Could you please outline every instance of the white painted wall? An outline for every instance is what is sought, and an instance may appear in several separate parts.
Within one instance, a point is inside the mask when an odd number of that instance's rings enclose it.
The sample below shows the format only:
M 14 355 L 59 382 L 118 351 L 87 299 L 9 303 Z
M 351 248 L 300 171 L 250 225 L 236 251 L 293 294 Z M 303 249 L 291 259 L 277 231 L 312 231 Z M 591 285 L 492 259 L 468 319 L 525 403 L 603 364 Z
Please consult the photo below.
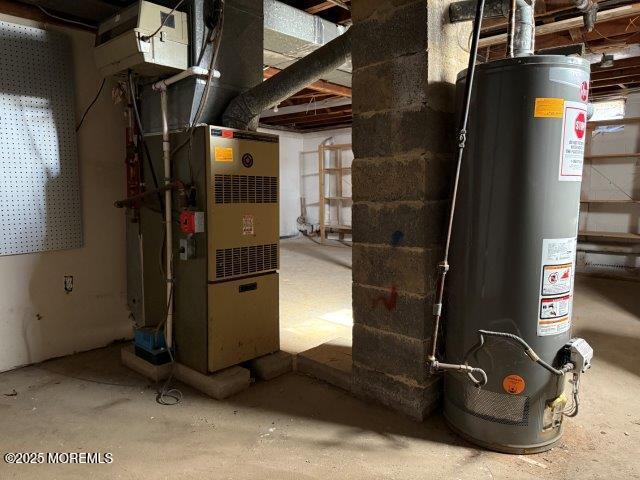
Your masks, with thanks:
M 132 328 L 126 303 L 124 212 L 113 207 L 113 201 L 124 197 L 124 124 L 121 105 L 114 105 L 110 95 L 111 85 L 107 84 L 99 100 L 87 117 L 78 137 L 78 145 L 81 185 L 84 246 L 79 249 L 0 257 L 0 371 L 105 345 L 116 339 L 132 336 Z M 94 34 L 49 26 L 48 27 L 68 34 L 72 41 L 76 95 L 76 119 L 80 118 L 82 112 L 94 96 L 101 81 L 93 61 Z M 63 290 L 64 275 L 74 275 L 74 291 L 68 294 Z M 2 20 L 38 25 L 30 22 L 3 16 Z
M 297 220 L 301 213 L 301 197 L 306 201 L 308 220 L 314 224 L 318 224 L 318 199 L 319 195 L 318 174 L 318 148 L 319 144 L 329 138 L 328 143 L 335 144 L 351 143 L 351 128 L 342 129 L 302 134 L 268 129 L 259 130 L 280 136 L 280 237 L 294 236 L 299 234 Z M 351 178 L 350 174 L 345 177 L 343 184 L 343 192 L 347 195 L 351 196 Z M 349 203 L 341 211 L 342 219 L 350 223 L 351 219 L 351 209 Z M 353 158 L 353 154 L 345 154 L 343 158 L 345 165 L 349 165 Z M 335 219 L 336 211 L 334 207 L 330 212 Z M 335 184 L 329 191 L 335 192 Z
M 303 146 L 303 135 L 297 133 L 266 129 L 259 128 L 259 131 L 272 134 L 279 136 L 280 168 L 280 236 L 285 237 L 294 236 L 298 235 L 297 218 L 300 214 L 300 165 L 299 156 Z
M 585 161 L 582 189 L 582 198 L 592 200 L 613 200 L 640 199 L 640 159 L 611 159 Z M 580 230 L 640 233 L 640 204 L 617 204 L 581 204 Z M 578 271 L 602 272 L 619 276 L 628 276 L 640 278 L 640 257 L 633 255 L 611 255 L 587 253 L 578 256 Z M 591 139 L 589 154 L 629 153 L 640 152 L 640 125 L 626 125 L 622 131 L 613 133 L 601 133 Z M 628 96 L 625 117 L 640 117 L 640 92 Z
M 332 144 L 352 144 L 351 128 L 342 129 L 310 133 L 304 135 L 304 147 L 301 156 L 301 176 L 302 180 L 301 193 L 307 207 L 307 220 L 314 225 L 319 225 L 319 180 L 318 171 L 319 167 L 318 148 L 321 143 Z M 340 213 L 341 224 L 351 224 L 351 203 L 344 203 Z M 337 219 L 337 203 L 332 203 L 332 208 L 327 208 L 325 212 L 325 218 L 327 222 Z M 343 193 L 347 196 L 351 196 L 351 176 L 349 171 L 343 178 Z M 327 176 L 325 188 L 325 195 L 334 195 L 336 188 L 335 182 L 330 184 Z M 353 159 L 353 154 L 346 151 L 343 155 L 343 166 L 349 166 Z M 331 155 L 327 152 L 325 160 L 327 166 L 333 165 Z

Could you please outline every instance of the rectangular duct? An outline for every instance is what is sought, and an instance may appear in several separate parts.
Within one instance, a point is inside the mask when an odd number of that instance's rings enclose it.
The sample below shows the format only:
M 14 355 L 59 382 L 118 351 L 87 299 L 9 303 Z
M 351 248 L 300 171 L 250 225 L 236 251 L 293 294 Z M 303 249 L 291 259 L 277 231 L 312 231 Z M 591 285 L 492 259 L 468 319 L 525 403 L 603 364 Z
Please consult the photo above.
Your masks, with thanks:
M 230 101 L 237 95 L 262 81 L 263 43 L 263 6 L 261 2 L 253 0 L 225 0 L 224 27 L 217 67 L 222 73 L 221 78 L 213 80 L 208 102 L 201 118 L 201 123 L 220 124 L 222 113 Z M 190 124 L 195 116 L 200 99 L 203 93 L 206 80 L 197 78 L 189 78 L 171 86 L 168 90 L 169 125 L 171 129 L 182 128 Z M 202 20 L 206 0 L 191 0 L 189 8 L 191 38 L 190 65 L 195 65 L 206 36 L 208 32 Z M 161 131 L 159 95 L 148 86 L 142 91 L 142 120 L 145 133 L 156 133 Z M 198 66 L 207 68 L 211 57 L 207 53 L 201 60 Z
M 212 90 L 200 123 L 221 124 L 222 113 L 231 100 L 240 93 L 262 82 L 263 64 L 283 69 L 342 34 L 346 28 L 282 3 L 276 0 L 225 0 L 225 24 L 218 62 L 221 78 L 212 81 Z M 170 129 L 180 128 L 189 124 L 195 115 L 205 84 L 203 79 L 189 78 L 170 87 L 168 96 Z M 194 65 L 200 54 L 200 50 L 207 32 L 202 17 L 206 0 L 191 0 L 189 8 L 191 39 L 190 65 Z M 156 133 L 161 130 L 160 119 L 159 96 L 148 87 L 143 90 L 142 120 L 146 133 Z M 347 86 L 351 86 L 351 62 L 347 62 L 338 69 L 323 76 L 325 80 Z M 198 65 L 207 68 L 210 58 L 206 53 Z
M 347 28 L 310 14 L 276 0 L 264 0 L 264 64 L 283 69 L 344 33 Z M 349 61 L 337 70 L 324 76 L 325 80 L 347 86 L 351 86 L 351 62 Z

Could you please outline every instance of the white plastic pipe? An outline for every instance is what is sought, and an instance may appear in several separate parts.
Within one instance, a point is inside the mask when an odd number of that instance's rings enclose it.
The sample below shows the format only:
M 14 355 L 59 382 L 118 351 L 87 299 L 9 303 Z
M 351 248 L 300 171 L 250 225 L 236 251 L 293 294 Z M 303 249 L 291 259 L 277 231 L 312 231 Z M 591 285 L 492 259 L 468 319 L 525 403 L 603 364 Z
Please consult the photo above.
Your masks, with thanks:
M 195 66 L 193 66 L 173 76 L 166 79 L 161 80 L 153 84 L 153 89 L 161 91 L 166 89 L 169 85 L 171 85 L 183 79 L 187 78 L 191 76 L 207 76 L 209 71 L 207 69 Z M 214 70 L 213 78 L 220 78 L 221 75 L 219 71 Z
M 165 190 L 165 228 L 166 236 L 165 240 L 166 248 L 166 262 L 165 266 L 166 278 L 166 291 L 167 305 L 166 328 L 166 344 L 168 349 L 172 348 L 173 301 L 173 271 L 172 254 L 173 250 L 172 241 L 172 193 L 170 189 Z M 159 91 L 160 93 L 162 124 L 162 143 L 164 170 L 164 183 L 166 187 L 171 181 L 170 146 L 167 107 L 167 92 L 165 87 Z
M 153 84 L 153 89 L 160 92 L 162 127 L 162 143 L 164 170 L 164 186 L 171 184 L 171 151 L 168 118 L 167 87 L 172 84 L 191 76 L 208 76 L 209 70 L 198 67 L 190 67 L 190 68 L 173 76 Z M 165 231 L 166 259 L 165 267 L 166 275 L 166 290 L 167 308 L 165 341 L 168 349 L 172 348 L 173 328 L 174 292 L 173 283 L 173 240 L 172 211 L 172 190 L 168 187 L 165 193 Z M 214 78 L 220 78 L 220 71 L 214 70 Z

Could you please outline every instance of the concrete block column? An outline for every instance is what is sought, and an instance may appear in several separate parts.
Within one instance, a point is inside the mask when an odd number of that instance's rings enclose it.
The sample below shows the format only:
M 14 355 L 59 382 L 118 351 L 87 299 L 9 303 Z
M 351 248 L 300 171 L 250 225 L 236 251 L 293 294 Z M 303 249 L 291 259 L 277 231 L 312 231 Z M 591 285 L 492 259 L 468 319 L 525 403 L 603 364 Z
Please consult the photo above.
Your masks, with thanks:
M 430 376 L 426 365 L 432 325 L 431 306 L 434 297 L 436 266 L 441 259 L 454 163 L 454 86 L 457 73 L 466 67 L 471 25 L 446 23 L 449 0 L 353 0 L 353 147 L 355 158 L 352 168 L 353 198 L 353 301 L 354 317 L 353 340 L 353 389 L 358 394 L 378 401 L 421 420 L 437 406 L 441 387 L 439 377 Z

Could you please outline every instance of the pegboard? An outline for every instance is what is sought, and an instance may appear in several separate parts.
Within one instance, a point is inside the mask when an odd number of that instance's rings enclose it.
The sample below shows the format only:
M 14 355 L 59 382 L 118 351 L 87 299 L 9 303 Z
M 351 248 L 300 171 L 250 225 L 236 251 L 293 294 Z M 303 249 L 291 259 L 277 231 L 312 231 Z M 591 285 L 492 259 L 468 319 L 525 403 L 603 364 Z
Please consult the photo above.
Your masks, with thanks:
M 79 176 L 76 146 L 71 45 L 63 34 L 0 21 L 0 255 L 20 254 L 81 247 L 82 233 Z

